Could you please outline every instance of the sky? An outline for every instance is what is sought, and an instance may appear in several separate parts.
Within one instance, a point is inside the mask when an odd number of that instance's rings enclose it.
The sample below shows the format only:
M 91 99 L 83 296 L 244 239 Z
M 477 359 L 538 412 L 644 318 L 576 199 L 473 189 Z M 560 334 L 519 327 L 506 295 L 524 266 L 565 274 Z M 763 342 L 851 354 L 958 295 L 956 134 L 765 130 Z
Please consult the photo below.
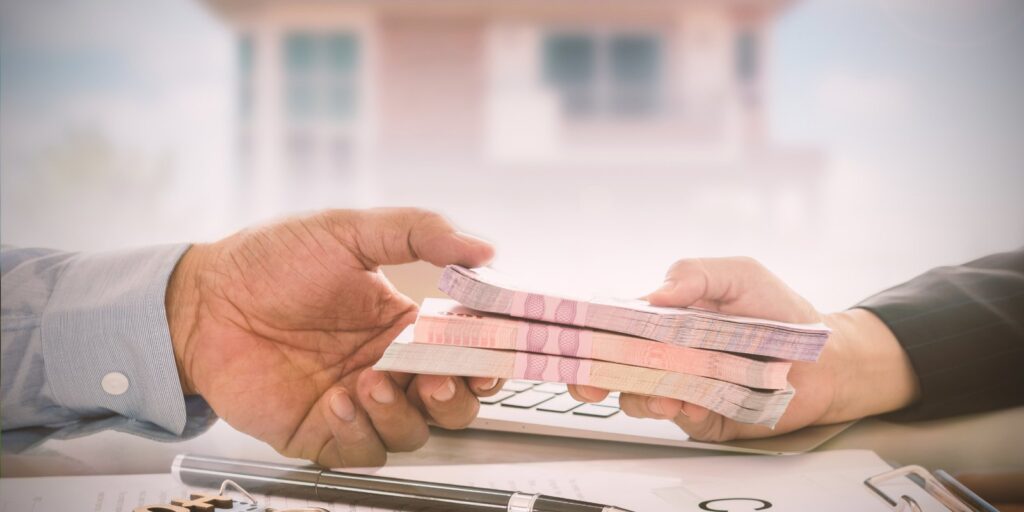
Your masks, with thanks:
M 821 218 L 807 219 L 796 213 L 771 229 L 753 229 L 743 212 L 748 196 L 706 203 L 716 214 L 677 221 L 673 216 L 693 213 L 673 207 L 670 194 L 657 195 L 655 204 L 622 199 L 614 187 L 598 185 L 573 191 L 564 214 L 570 224 L 583 227 L 572 237 L 544 225 L 527 234 L 503 212 L 488 208 L 487 197 L 453 203 L 445 193 L 411 197 L 380 191 L 367 203 L 411 202 L 440 209 L 458 223 L 499 243 L 499 264 L 572 286 L 597 282 L 601 292 L 643 293 L 641 283 L 656 282 L 665 266 L 682 256 L 749 254 L 760 258 L 823 308 L 839 307 L 930 267 L 1024 245 L 1024 104 L 1018 91 L 1024 91 L 1024 3 L 1010 0 L 904 0 L 898 1 L 808 0 L 795 3 L 779 20 L 772 35 L 769 106 L 771 133 L 780 143 L 822 149 L 828 164 L 820 194 Z M 199 2 L 190 0 L 59 0 L 40 2 L 0 0 L 0 237 L 4 244 L 53 246 L 84 251 L 183 240 L 212 240 L 259 219 L 241 216 L 232 201 L 234 157 L 233 34 Z

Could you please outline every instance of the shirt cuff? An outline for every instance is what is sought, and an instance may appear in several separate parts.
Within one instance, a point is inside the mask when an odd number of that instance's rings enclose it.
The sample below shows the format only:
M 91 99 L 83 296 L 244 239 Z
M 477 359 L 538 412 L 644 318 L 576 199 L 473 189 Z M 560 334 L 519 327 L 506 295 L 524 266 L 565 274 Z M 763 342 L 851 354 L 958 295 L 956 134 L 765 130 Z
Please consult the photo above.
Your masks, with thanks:
M 165 308 L 165 295 L 170 275 L 189 244 L 179 244 L 138 249 L 77 255 L 65 268 L 57 283 L 41 322 L 46 377 L 53 396 L 58 403 L 86 417 L 108 417 L 112 413 L 142 422 L 148 422 L 176 436 L 182 435 L 188 422 L 188 416 L 175 361 Z M 210 411 L 188 411 L 203 416 L 210 416 Z

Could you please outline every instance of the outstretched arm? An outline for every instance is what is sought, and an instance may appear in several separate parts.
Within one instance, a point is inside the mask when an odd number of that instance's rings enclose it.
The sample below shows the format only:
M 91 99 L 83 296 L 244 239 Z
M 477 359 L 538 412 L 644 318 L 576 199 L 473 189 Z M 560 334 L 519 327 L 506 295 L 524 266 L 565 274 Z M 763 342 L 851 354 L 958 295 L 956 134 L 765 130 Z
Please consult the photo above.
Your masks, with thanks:
M 894 333 L 907 355 L 920 383 L 921 397 L 915 404 L 889 417 L 902 420 L 925 419 L 1003 408 L 1024 404 L 1024 248 L 1017 251 L 995 254 L 958 266 L 940 267 L 865 300 L 857 306 L 872 312 Z
M 818 361 L 812 363 L 794 362 L 789 375 L 790 382 L 796 393 L 786 412 L 774 429 L 762 426 L 737 423 L 702 407 L 668 398 L 624 395 L 620 399 L 621 408 L 630 416 L 672 420 L 696 440 L 716 441 L 777 435 L 810 425 L 833 423 L 896 410 L 905 407 L 917 399 L 919 392 L 917 380 L 909 360 L 892 332 L 872 313 L 859 309 L 823 315 L 759 263 L 748 258 L 683 259 L 672 266 L 662 287 L 647 297 L 653 305 L 678 307 L 691 306 L 731 314 L 797 323 L 825 322 L 833 330 Z M 607 391 L 578 387 L 571 390 L 575 396 L 586 401 L 601 400 Z
M 823 315 L 757 262 L 746 258 L 681 260 L 669 270 L 664 286 L 648 296 L 652 304 L 664 306 L 693 306 L 731 314 L 800 323 L 824 321 L 833 331 L 818 362 L 793 364 L 789 378 L 797 393 L 775 430 L 733 422 L 696 405 L 663 398 L 625 395 L 620 399 L 623 410 L 632 416 L 671 419 L 697 440 L 715 441 L 776 435 L 809 425 L 833 423 L 887 413 L 894 419 L 926 419 L 1024 404 L 1024 249 L 993 255 L 960 266 L 939 268 L 872 297 L 850 310 Z M 576 386 L 572 391 L 577 398 L 587 401 L 601 400 L 607 391 Z
M 219 416 L 238 429 L 264 441 L 285 455 L 310 459 L 328 466 L 383 464 L 387 452 L 415 449 L 427 441 L 427 421 L 448 428 L 461 428 L 473 419 L 479 406 L 476 396 L 495 393 L 501 384 L 493 380 L 378 373 L 369 368 L 398 333 L 416 317 L 417 306 L 388 283 L 379 266 L 423 260 L 436 264 L 483 265 L 494 251 L 487 243 L 457 231 L 439 215 L 415 209 L 381 209 L 363 211 L 331 210 L 245 231 L 212 244 L 181 245 L 99 254 L 75 254 L 33 249 L 3 250 L 3 354 L 2 417 L 5 449 L 15 449 L 50 438 L 74 436 L 111 428 L 171 441 L 197 434 Z
M 163 303 L 169 277 L 188 244 L 156 247 L 86 254 L 40 249 L 5 248 L 0 255 L 2 266 L 2 381 L 0 403 L 5 450 L 21 450 L 49 438 L 75 437 L 106 429 L 114 429 L 161 440 L 184 439 L 204 431 L 216 418 L 199 396 L 185 397 L 181 392 Z

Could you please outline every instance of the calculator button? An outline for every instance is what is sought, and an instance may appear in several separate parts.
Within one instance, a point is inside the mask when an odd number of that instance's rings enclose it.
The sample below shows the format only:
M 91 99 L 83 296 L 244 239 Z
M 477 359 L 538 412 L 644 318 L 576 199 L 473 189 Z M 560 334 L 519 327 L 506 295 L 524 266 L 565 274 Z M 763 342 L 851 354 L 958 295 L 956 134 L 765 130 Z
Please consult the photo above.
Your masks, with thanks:
M 506 390 L 515 392 L 519 392 L 527 390 L 533 387 L 535 384 L 527 381 L 514 380 L 510 380 L 505 383 L 502 390 Z
M 567 392 L 567 388 L 566 384 L 548 382 L 550 383 L 543 383 L 538 385 L 533 388 L 536 391 L 545 392 L 555 394 L 561 394 Z
M 598 417 L 609 417 L 619 412 L 619 409 L 608 407 L 599 406 L 594 404 L 585 404 L 573 410 L 573 414 Z
M 501 405 L 506 406 L 522 408 L 531 408 L 554 397 L 555 395 L 549 393 L 545 393 L 529 390 L 518 394 L 502 402 Z
M 565 413 L 582 405 L 581 402 L 577 401 L 567 394 L 563 394 L 543 403 L 537 407 L 537 410 L 544 411 Z
M 515 393 L 511 391 L 502 390 L 495 394 L 491 396 L 485 397 L 479 397 L 479 402 L 483 404 L 494 404 L 506 399 L 514 395 Z
M 619 408 L 619 396 L 612 396 L 610 395 L 603 400 L 599 402 L 593 403 L 593 405 L 604 407 Z

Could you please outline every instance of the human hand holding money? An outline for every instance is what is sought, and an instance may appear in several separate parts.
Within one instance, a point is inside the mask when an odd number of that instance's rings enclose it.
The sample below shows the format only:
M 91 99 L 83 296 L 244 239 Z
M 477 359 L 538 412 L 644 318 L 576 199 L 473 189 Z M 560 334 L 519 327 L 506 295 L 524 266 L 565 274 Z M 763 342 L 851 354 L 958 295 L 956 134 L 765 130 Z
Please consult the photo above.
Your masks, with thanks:
M 416 317 L 416 305 L 393 287 L 380 270 L 380 266 L 423 260 L 439 265 L 458 263 L 482 266 L 494 253 L 489 244 L 456 231 L 442 216 L 417 209 L 377 209 L 373 210 L 328 210 L 244 231 L 213 244 L 195 244 L 180 260 L 169 282 L 166 303 L 171 340 L 184 394 L 200 394 L 218 416 L 236 428 L 265 442 L 284 455 L 309 459 L 328 467 L 381 465 L 389 452 L 413 450 L 427 441 L 427 420 L 446 428 L 460 428 L 471 422 L 479 408 L 477 397 L 496 391 L 496 379 L 466 380 L 449 376 L 390 374 L 367 369 L 397 334 Z
M 486 268 L 471 269 L 450 265 L 443 272 L 439 287 L 458 302 L 427 300 L 419 313 L 415 328 L 389 347 L 375 368 L 381 370 L 423 374 L 508 378 L 591 386 L 641 395 L 665 397 L 698 404 L 735 421 L 772 427 L 778 422 L 793 396 L 793 389 L 785 379 L 791 363 L 779 360 L 817 361 L 830 330 L 819 322 L 791 323 L 719 313 L 706 309 L 650 306 L 646 301 L 573 297 L 527 289 L 513 280 Z
M 894 336 L 882 322 L 869 312 L 859 309 L 824 315 L 759 263 L 749 258 L 683 259 L 670 267 L 664 285 L 646 298 L 654 306 L 695 307 L 722 313 L 798 323 L 824 322 L 833 330 L 817 362 L 793 362 L 788 381 L 797 392 L 773 430 L 765 426 L 740 423 L 695 404 L 664 397 L 624 394 L 620 398 L 620 406 L 625 413 L 635 417 L 668 419 L 677 424 L 695 440 L 716 441 L 777 435 L 810 425 L 835 423 L 899 409 L 911 403 L 918 393 L 916 378 L 908 359 Z M 606 390 L 584 386 L 570 386 L 570 391 L 578 400 L 591 402 L 600 401 L 608 394 Z

